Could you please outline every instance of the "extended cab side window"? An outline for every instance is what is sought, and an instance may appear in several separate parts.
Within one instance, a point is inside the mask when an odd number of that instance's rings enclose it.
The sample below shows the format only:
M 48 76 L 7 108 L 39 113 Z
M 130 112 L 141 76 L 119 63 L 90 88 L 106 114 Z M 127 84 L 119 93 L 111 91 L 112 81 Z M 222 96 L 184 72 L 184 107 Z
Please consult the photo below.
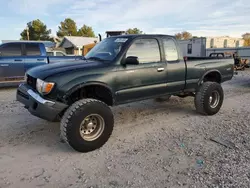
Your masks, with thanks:
M 129 48 L 127 52 L 126 57 L 130 56 L 134 56 L 138 57 L 139 61 L 139 63 L 148 63 L 157 62 L 161 61 L 159 45 L 156 39 L 138 39 L 133 42 L 133 43 Z
M 26 44 L 26 55 L 29 56 L 40 56 L 41 54 L 39 44 Z
M 164 46 L 166 59 L 169 63 L 170 62 L 178 61 L 178 53 L 176 45 L 173 39 L 167 38 L 169 39 L 164 39 Z
M 20 56 L 22 55 L 21 50 L 21 44 L 5 44 L 7 45 L 2 45 L 0 48 L 0 55 L 3 56 Z

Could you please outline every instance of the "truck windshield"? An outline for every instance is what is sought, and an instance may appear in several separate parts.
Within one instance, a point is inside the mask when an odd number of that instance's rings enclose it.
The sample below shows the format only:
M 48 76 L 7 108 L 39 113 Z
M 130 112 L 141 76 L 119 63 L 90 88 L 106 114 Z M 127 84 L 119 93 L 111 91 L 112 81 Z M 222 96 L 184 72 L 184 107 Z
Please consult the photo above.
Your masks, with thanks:
M 122 38 L 124 37 L 119 38 L 115 37 L 116 38 L 107 38 L 102 41 L 96 45 L 89 51 L 85 57 L 88 60 L 92 59 L 94 60 L 107 61 L 111 61 L 115 59 L 117 55 L 121 50 L 125 43 L 126 41 L 127 43 L 128 38 Z

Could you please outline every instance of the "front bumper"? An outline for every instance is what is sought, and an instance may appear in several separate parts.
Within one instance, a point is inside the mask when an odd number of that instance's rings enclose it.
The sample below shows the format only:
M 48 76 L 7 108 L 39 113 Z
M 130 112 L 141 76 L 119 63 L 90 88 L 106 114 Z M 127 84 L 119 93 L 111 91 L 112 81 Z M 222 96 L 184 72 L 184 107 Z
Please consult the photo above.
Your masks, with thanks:
M 66 104 L 49 100 L 47 100 L 41 97 L 38 93 L 34 92 L 32 88 L 29 85 L 25 84 L 20 84 L 17 90 L 16 97 L 17 101 L 18 101 L 25 105 L 25 106 L 31 114 L 40 118 L 50 121 L 57 121 L 60 113 L 69 106 L 66 105 Z

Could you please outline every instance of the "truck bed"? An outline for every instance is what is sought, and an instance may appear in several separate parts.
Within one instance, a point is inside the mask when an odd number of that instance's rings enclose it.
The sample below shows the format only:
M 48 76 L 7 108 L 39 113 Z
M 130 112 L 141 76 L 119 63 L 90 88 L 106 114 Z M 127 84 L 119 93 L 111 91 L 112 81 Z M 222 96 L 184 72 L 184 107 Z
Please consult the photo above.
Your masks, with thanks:
M 228 58 L 208 57 L 188 57 L 186 63 L 186 89 L 193 88 L 194 88 L 198 81 L 203 79 L 201 76 L 206 72 L 218 70 L 220 70 L 221 71 L 217 73 L 221 76 L 221 81 L 223 82 L 229 79 L 231 79 L 234 73 L 234 59 L 232 58 Z

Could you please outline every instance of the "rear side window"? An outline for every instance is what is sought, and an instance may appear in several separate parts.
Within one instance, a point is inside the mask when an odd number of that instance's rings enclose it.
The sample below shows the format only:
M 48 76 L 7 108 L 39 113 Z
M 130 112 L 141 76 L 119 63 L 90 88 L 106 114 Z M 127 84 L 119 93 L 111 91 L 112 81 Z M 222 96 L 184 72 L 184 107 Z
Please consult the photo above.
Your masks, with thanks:
M 178 59 L 178 53 L 176 45 L 173 39 L 164 39 L 164 45 L 166 60 L 171 62 L 172 61 L 177 61 Z
M 139 58 L 139 62 L 142 63 L 146 63 L 159 62 L 160 60 L 160 52 L 158 43 L 156 39 L 136 39 L 130 47 L 127 52 L 126 57 L 131 56 L 135 56 Z
M 22 55 L 21 50 L 21 44 L 8 44 L 1 46 L 0 49 L 1 56 L 20 56 Z
M 39 44 L 26 44 L 26 55 L 29 56 L 37 56 L 41 55 L 40 50 Z

